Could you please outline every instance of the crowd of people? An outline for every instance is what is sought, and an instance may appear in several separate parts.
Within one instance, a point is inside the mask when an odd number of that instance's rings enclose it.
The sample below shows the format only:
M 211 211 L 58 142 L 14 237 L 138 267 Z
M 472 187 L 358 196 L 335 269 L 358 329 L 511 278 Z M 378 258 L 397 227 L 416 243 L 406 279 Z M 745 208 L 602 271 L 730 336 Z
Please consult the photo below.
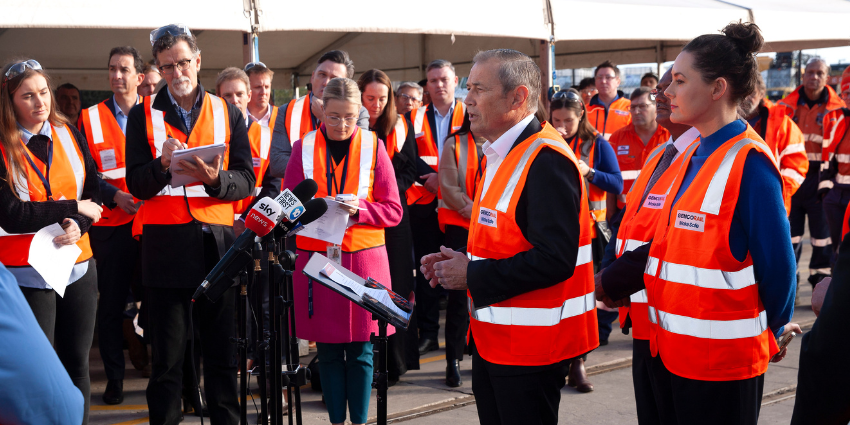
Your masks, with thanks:
M 821 328 L 834 329 L 840 310 L 830 298 L 846 296 L 841 280 L 850 278 L 839 254 L 850 196 L 849 73 L 844 74 L 838 93 L 827 84 L 830 66 L 820 57 L 806 63 L 803 84 L 778 103 L 770 103 L 754 57 L 764 42 L 755 24 L 732 23 L 721 32 L 692 39 L 663 76 L 647 74 L 628 96 L 620 88 L 620 68 L 606 60 L 575 87 L 549 93 L 541 91 L 541 71 L 529 56 L 504 48 L 476 54 L 463 100 L 454 98 L 459 79 L 449 61 L 431 61 L 421 82 L 394 82 L 380 69 L 367 70 L 355 81 L 355 64 L 346 52 L 334 49 L 318 57 L 306 95 L 279 106 L 272 103 L 273 71 L 260 61 L 220 71 L 213 93 L 200 85 L 201 47 L 186 25 L 167 25 L 151 32 L 151 63 L 134 47 L 117 47 L 108 52 L 110 98 L 82 110 L 79 90 L 67 83 L 55 88 L 36 57 L 5 64 L 0 91 L 0 256 L 3 311 L 10 343 L 36 356 L 38 399 L 25 392 L 0 396 L 3 423 L 88 423 L 90 391 L 89 354 L 97 322 L 98 346 L 108 381 L 102 400 L 109 405 L 123 403 L 124 339 L 139 347 L 133 365 L 150 375 L 146 393 L 151 424 L 175 424 L 190 412 L 209 415 L 213 424 L 238 424 L 237 364 L 256 365 L 258 348 L 253 340 L 247 358 L 237 358 L 236 282 L 217 299 L 193 298 L 194 291 L 246 227 L 245 219 L 254 202 L 312 178 L 318 185 L 317 199 L 351 195 L 342 206 L 351 218 L 339 245 L 300 235 L 286 245 L 298 252 L 293 300 L 299 338 L 315 343 L 322 390 L 330 423 L 366 423 L 375 363 L 370 335 L 378 329 L 370 314 L 300 272 L 314 253 L 322 253 L 361 277 L 372 277 L 401 295 L 416 294 L 408 330 L 389 328 L 389 385 L 420 366 L 420 356 L 439 349 L 440 309 L 445 309 L 446 387 L 461 387 L 460 361 L 471 355 L 473 388 L 481 424 L 557 423 L 561 387 L 594 391 L 584 367 L 588 354 L 607 343 L 615 322 L 633 338 L 632 374 L 639 424 L 757 423 L 768 362 L 781 362 L 787 349 L 778 345 L 785 336 L 802 330 L 791 320 L 800 279 L 797 272 L 806 216 L 813 250 L 807 280 L 823 303 Z M 76 246 L 80 252 L 64 288 L 54 288 L 27 260 L 34 233 L 56 223 L 64 230 L 53 243 Z M 834 377 L 802 362 L 826 357 L 823 329 L 807 337 L 799 375 L 811 388 Z M 176 151 L 215 144 L 227 146 L 213 161 L 174 159 Z M 256 281 L 249 291 L 264 298 L 259 316 L 268 324 L 268 289 Z M 824 419 L 849 421 L 846 402 Z M 804 423 L 811 413 L 798 403 L 794 423 Z M 172 188 L 174 176 L 189 177 L 194 183 Z M 125 324 L 135 314 L 143 339 Z M 195 384 L 203 362 L 203 391 Z M 38 409 L 36 399 L 51 403 L 51 409 Z

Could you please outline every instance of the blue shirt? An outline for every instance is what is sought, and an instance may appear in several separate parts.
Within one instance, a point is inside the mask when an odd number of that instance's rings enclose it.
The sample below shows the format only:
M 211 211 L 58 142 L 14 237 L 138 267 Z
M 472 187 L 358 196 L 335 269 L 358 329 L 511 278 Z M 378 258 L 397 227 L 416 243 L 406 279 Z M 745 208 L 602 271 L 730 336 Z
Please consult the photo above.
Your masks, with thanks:
M 447 136 L 452 132 L 450 128 L 455 106 L 455 101 L 452 105 L 445 116 L 442 116 L 436 107 L 432 103 L 431 106 L 434 110 L 436 130 L 436 142 L 438 150 L 438 158 L 442 157 L 443 146 Z
M 115 105 L 115 118 L 119 126 L 124 134 L 126 135 L 126 127 L 128 118 L 123 112 L 117 102 L 115 96 L 113 96 L 113 102 Z M 187 127 L 188 129 L 188 124 Z
M 758 284 L 759 294 L 768 319 L 768 325 L 775 335 L 779 336 L 793 315 L 796 290 L 796 261 L 790 238 L 790 229 L 782 195 L 782 182 L 771 160 L 753 149 L 745 160 L 738 201 L 730 228 L 729 242 L 732 255 L 739 261 L 744 261 L 748 252 L 752 257 L 755 279 Z M 709 156 L 724 143 L 747 130 L 745 121 L 737 120 L 701 140 L 689 163 L 681 186 L 674 199 L 674 205 L 689 186 Z
M 26 266 L 14 267 L 8 269 L 17 280 L 18 284 L 23 287 L 42 289 L 53 289 L 33 267 Z M 69 285 L 80 279 L 88 271 L 89 261 L 84 261 L 74 265 L 67 285 Z M 25 145 L 35 135 L 23 127 L 18 123 L 18 127 L 21 131 Z M 45 122 L 38 134 L 48 137 L 52 140 L 52 127 Z
M 6 348 L 0 351 L 0 423 L 9 424 L 15 423 L 36 424 L 77 424 L 82 422 L 84 411 L 84 399 L 80 390 L 76 388 L 53 348 L 38 323 L 12 274 L 0 263 L 0 339 Z
M 191 110 L 187 111 L 181 107 L 182 106 L 178 103 L 170 92 L 170 90 L 166 90 L 173 105 L 174 105 L 177 112 L 180 115 L 184 122 L 187 130 L 191 132 Z M 193 111 L 195 108 L 202 93 L 201 94 L 200 89 L 195 100 L 193 103 Z M 119 108 L 116 103 L 116 109 L 120 112 L 120 106 Z M 116 114 L 116 119 L 118 119 L 117 116 L 119 114 Z

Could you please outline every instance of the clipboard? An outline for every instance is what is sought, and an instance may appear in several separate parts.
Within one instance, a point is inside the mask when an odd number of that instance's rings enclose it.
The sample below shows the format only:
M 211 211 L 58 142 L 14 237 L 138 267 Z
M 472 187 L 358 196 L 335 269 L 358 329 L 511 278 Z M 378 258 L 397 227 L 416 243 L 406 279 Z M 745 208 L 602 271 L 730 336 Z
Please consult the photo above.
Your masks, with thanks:
M 406 330 L 409 324 L 410 314 L 399 314 L 393 309 L 368 294 L 359 295 L 347 287 L 332 280 L 320 272 L 330 263 L 334 269 L 350 279 L 355 283 L 365 287 L 365 280 L 319 253 L 314 253 L 303 269 L 303 273 L 309 278 L 325 286 L 371 313 L 376 317 L 394 326 L 398 330 Z M 412 311 L 413 302 L 408 300 Z
M 223 157 L 226 150 L 226 144 L 221 143 L 174 151 L 172 155 L 171 166 L 171 172 L 172 176 L 170 184 L 172 188 L 180 187 L 201 181 L 193 177 L 178 174 L 174 171 L 182 171 L 179 165 L 179 161 L 184 160 L 194 162 L 193 155 L 196 155 L 208 164 L 213 162 L 215 156 L 220 155 Z

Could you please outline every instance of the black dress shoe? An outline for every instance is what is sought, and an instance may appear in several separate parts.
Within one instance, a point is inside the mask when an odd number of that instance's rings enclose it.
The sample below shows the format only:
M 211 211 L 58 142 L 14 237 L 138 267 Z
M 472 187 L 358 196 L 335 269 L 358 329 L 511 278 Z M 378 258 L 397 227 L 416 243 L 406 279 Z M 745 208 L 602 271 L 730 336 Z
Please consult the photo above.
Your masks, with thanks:
M 446 372 L 446 385 L 453 388 L 459 387 L 462 383 L 459 366 L 459 360 L 450 360 L 447 365 Z
M 419 354 L 422 355 L 429 353 L 427 352 L 438 350 L 439 346 L 437 341 L 429 338 L 425 338 L 420 342 L 419 347 Z
M 109 405 L 114 405 L 122 403 L 124 399 L 123 390 L 123 380 L 108 380 L 107 386 L 102 398 L 104 402 Z

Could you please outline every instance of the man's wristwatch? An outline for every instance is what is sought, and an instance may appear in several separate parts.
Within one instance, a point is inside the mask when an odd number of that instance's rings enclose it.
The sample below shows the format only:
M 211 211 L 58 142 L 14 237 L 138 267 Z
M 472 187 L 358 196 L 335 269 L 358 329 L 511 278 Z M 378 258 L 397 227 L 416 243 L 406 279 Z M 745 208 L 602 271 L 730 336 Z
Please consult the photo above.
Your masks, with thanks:
M 593 180 L 596 173 L 595 169 L 590 168 L 586 178 L 587 178 L 588 181 L 592 181 Z

